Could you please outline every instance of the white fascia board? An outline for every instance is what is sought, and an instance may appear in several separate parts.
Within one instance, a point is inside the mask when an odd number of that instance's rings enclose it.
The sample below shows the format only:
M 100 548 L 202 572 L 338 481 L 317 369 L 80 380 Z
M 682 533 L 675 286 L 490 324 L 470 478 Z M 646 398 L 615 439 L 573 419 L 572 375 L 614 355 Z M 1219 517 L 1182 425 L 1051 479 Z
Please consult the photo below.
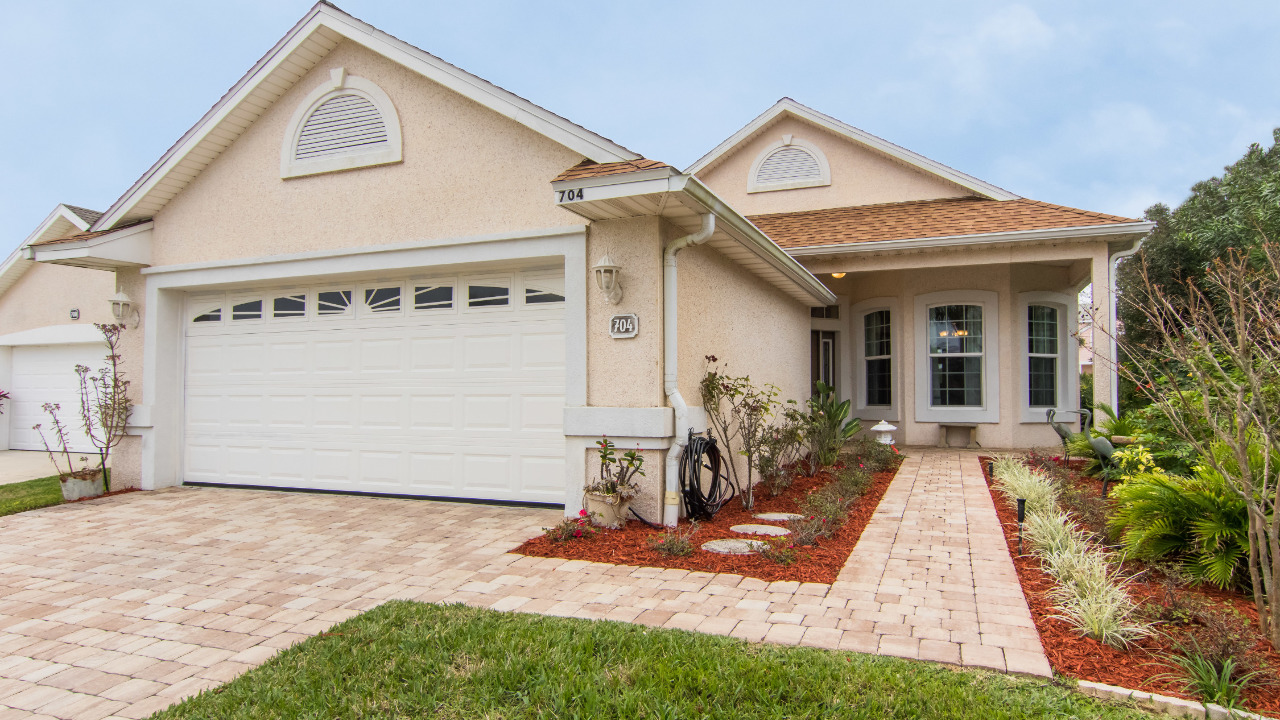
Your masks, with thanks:
M 1019 200 L 1020 196 L 921 155 L 831 117 L 788 98 L 784 98 L 770 108 L 685 170 L 689 174 L 695 174 L 715 163 L 740 144 L 754 135 L 783 113 L 788 113 L 834 133 L 871 148 L 906 164 L 965 188 L 982 196 L 995 200 Z
M 39 262 L 57 264 L 63 261 L 84 258 L 92 258 L 100 260 L 107 265 L 133 268 L 150 266 L 151 262 L 151 251 L 153 223 L 147 222 L 115 232 L 84 240 L 50 245 L 37 245 L 26 248 L 27 258 Z
M 785 251 L 792 256 L 805 257 L 928 249 L 936 249 L 998 243 L 1047 241 L 1060 240 L 1083 240 L 1101 237 L 1118 236 L 1144 236 L 1154 228 L 1155 222 L 1134 222 L 1119 224 L 1002 232 L 966 235 L 942 236 L 925 238 L 866 242 L 790 248 Z
M 686 174 L 671 178 L 673 190 L 677 189 L 717 216 L 718 227 L 734 238 L 801 288 L 813 299 L 815 307 L 835 304 L 837 300 L 833 292 L 757 227 L 717 196 L 699 180 L 691 175 Z
M 93 324 L 68 324 L 36 328 L 0 336 L 0 346 L 19 346 L 81 344 L 106 344 L 102 334 Z
M 261 59 L 123 195 L 93 225 L 93 230 L 110 228 L 123 218 L 230 114 L 283 62 L 314 33 L 323 27 L 376 52 L 478 103 L 534 130 L 597 162 L 612 162 L 639 159 L 639 155 L 613 142 L 371 26 L 325 3 L 319 3 Z
M 78 231 L 88 230 L 89 224 L 63 204 L 59 204 L 23 242 L 0 265 L 0 295 L 9 289 L 32 266 L 25 250 L 33 243 L 61 235 L 65 223 Z M 60 230 L 57 232 L 50 232 L 56 228 Z

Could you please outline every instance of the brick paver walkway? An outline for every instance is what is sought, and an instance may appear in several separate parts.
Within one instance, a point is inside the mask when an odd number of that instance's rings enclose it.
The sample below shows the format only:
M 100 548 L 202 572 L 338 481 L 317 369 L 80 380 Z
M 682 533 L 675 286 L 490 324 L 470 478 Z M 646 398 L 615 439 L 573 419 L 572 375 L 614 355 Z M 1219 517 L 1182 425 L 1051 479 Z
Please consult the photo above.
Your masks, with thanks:
M 45 717 L 96 720 L 107 717 L 140 718 L 196 692 L 229 680 L 284 648 L 390 598 L 467 603 L 496 609 L 635 622 L 764 641 L 887 654 L 1040 674 L 1049 673 L 973 453 L 923 451 L 906 462 L 837 583 L 765 582 L 739 576 L 521 557 L 507 551 L 559 518 L 553 511 L 371 498 L 197 488 L 131 494 L 0 518 L 0 709 L 0 719 Z

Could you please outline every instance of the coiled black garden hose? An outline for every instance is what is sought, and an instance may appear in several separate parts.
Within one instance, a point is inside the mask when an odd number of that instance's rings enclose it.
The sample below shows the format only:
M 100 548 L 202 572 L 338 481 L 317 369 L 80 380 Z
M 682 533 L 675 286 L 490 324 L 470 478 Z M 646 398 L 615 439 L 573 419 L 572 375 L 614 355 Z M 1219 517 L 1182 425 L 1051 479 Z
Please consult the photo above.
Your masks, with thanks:
M 708 433 L 705 437 L 689 431 L 688 442 L 679 462 L 679 480 L 681 496 L 684 503 L 686 515 L 690 520 L 709 520 L 737 494 L 737 489 L 731 484 L 717 441 Z M 710 472 L 710 480 L 704 492 L 701 473 L 704 469 Z

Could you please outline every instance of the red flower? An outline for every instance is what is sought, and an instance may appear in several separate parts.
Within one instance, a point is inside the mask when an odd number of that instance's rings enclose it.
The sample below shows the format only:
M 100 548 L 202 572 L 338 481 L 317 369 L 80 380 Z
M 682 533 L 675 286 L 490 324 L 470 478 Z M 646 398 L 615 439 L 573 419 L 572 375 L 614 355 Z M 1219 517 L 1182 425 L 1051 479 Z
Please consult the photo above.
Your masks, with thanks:
M 588 511 L 585 509 L 581 509 L 579 512 L 579 516 L 584 517 L 588 516 Z
M 584 532 L 580 529 L 578 529 L 574 531 L 574 537 L 577 538 L 581 538 Z

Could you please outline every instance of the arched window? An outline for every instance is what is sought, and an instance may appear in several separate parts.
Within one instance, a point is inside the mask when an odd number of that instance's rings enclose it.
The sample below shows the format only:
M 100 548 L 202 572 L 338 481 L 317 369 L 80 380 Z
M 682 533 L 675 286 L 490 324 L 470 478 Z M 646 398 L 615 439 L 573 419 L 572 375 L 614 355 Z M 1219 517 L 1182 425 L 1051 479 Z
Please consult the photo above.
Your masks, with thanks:
M 317 88 L 301 102 L 292 119 L 285 134 L 281 152 L 281 177 L 288 178 L 400 162 L 402 158 L 401 132 L 397 113 L 388 96 L 375 84 L 363 78 L 346 75 L 344 68 L 331 70 L 331 82 Z
M 750 171 L 748 192 L 759 192 L 830 185 L 830 171 L 825 156 L 816 145 L 789 135 L 784 135 L 781 141 L 773 144 L 760 153 Z

